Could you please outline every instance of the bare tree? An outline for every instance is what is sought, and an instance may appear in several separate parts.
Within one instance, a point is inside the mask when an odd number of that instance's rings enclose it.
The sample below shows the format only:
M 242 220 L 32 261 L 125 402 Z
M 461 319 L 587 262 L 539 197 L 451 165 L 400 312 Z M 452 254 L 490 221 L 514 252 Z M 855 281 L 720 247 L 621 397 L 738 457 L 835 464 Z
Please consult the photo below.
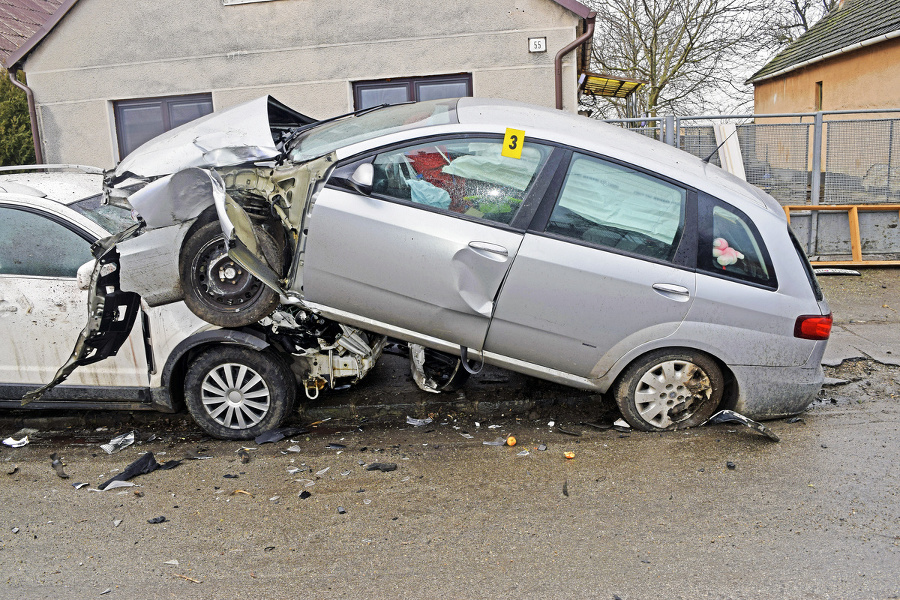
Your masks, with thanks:
M 733 106 L 749 100 L 749 92 L 741 87 L 749 62 L 755 61 L 760 47 L 759 33 L 767 8 L 767 0 L 587 0 L 597 12 L 597 31 L 594 38 L 593 69 L 604 74 L 618 75 L 647 82 L 637 96 L 637 110 L 643 114 L 655 117 L 658 110 L 683 113 L 722 108 L 723 103 Z M 604 116 L 623 115 L 625 102 L 611 99 L 587 98 L 582 102 Z
M 771 25 L 769 33 L 772 37 L 772 48 L 779 49 L 791 43 L 808 30 L 823 17 L 839 5 L 840 0 L 783 0 L 779 2 L 775 2 L 771 7 L 771 15 L 768 21 Z

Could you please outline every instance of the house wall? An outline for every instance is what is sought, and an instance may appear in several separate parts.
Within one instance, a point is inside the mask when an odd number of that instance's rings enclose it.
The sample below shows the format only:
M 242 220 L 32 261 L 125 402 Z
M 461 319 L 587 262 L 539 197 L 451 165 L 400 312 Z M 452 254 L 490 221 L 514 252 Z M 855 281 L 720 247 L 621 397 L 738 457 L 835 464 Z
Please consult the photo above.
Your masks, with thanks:
M 358 0 L 352 3 L 315 2 L 311 0 L 279 0 L 224 6 L 221 0 L 194 0 L 188 15 L 181 0 L 124 3 L 119 0 L 81 0 L 29 56 L 23 67 L 36 99 L 46 161 L 113 166 L 118 159 L 112 100 L 211 92 L 215 109 L 224 108 L 268 93 L 309 116 L 323 118 L 353 110 L 352 81 L 471 72 L 474 96 L 516 99 L 546 106 L 555 106 L 553 58 L 558 50 L 575 39 L 580 18 L 550 0 L 493 0 L 489 2 L 401 0 Z M 564 104 L 567 110 L 577 110 L 575 52 L 564 60 Z M 547 37 L 548 52 L 535 55 L 528 52 L 528 37 Z
M 855 51 L 790 72 L 782 76 L 755 84 L 754 95 L 754 110 L 757 114 L 816 111 L 816 82 L 823 82 L 822 110 L 876 109 L 881 108 L 900 108 L 900 71 L 897 67 L 900 62 L 900 39 L 895 39 Z

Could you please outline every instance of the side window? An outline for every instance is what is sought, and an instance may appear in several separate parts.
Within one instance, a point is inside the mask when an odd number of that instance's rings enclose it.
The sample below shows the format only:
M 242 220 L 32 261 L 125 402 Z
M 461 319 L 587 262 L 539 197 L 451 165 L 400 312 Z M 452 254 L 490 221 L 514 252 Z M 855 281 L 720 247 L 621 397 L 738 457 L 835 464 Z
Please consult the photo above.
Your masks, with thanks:
M 684 228 L 686 200 L 686 190 L 630 168 L 592 157 L 575 154 L 572 160 L 558 201 L 551 214 L 546 231 L 592 244 L 667 261 L 673 260 Z
M 374 160 L 374 178 L 373 193 L 494 222 L 509 224 L 518 212 L 536 177 L 551 152 L 549 147 L 526 142 L 522 149 L 521 158 L 502 156 L 502 139 L 473 138 L 456 140 L 442 140 L 391 151 L 377 155 Z
M 716 202 L 711 204 L 707 201 L 703 203 L 706 207 L 701 219 L 701 232 L 699 239 L 698 266 L 702 269 L 718 275 L 722 275 L 770 287 L 777 286 L 770 260 L 765 247 L 753 223 L 742 211 Z
M 79 267 L 93 258 L 90 252 L 90 242 L 66 227 L 40 214 L 6 207 L 0 207 L 0 275 L 25 275 L 51 277 L 75 277 Z

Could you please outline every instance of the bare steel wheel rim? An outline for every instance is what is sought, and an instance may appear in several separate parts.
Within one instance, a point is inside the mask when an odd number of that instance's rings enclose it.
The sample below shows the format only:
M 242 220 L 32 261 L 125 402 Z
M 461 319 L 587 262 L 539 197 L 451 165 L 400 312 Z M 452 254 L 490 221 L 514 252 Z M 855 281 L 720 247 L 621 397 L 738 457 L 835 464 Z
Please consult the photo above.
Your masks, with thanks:
M 232 429 L 245 429 L 253 427 L 260 423 L 269 411 L 271 400 L 269 388 L 259 373 L 245 365 L 234 363 L 225 363 L 210 371 L 203 380 L 201 390 L 201 399 L 205 410 L 214 421 L 223 426 Z
M 658 364 L 647 370 L 638 381 L 635 391 L 635 405 L 639 414 L 644 421 L 660 428 L 665 428 L 687 419 L 711 399 L 712 393 L 712 386 L 708 375 L 704 370 L 690 361 L 680 360 L 670 360 Z
M 229 257 L 224 236 L 217 236 L 207 242 L 193 260 L 191 267 L 191 278 L 202 302 L 212 308 L 222 311 L 232 312 L 239 311 L 243 306 L 256 300 L 264 290 L 260 281 Z

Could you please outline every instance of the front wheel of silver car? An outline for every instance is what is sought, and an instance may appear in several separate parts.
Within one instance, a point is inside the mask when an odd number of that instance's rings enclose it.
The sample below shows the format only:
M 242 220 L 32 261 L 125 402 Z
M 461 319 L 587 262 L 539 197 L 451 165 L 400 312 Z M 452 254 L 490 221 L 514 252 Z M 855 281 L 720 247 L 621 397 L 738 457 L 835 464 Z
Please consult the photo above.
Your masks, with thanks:
M 189 234 L 181 250 L 180 263 L 180 274 L 185 303 L 194 314 L 209 323 L 223 327 L 238 327 L 252 324 L 272 313 L 279 301 L 279 294 L 268 287 L 229 256 L 227 243 L 218 222 L 214 221 L 199 228 Z M 273 238 L 261 228 L 256 227 L 254 232 L 266 259 L 276 272 L 281 273 L 283 261 L 282 254 Z
M 278 427 L 293 408 L 296 396 L 296 383 L 291 370 L 279 356 L 239 346 L 223 346 L 208 348 L 191 362 L 185 378 L 185 402 L 190 413 L 199 426 L 212 436 L 221 439 L 240 440 L 251 439 L 266 431 Z
M 625 420 L 634 428 L 646 431 L 678 429 L 699 425 L 705 421 L 715 412 L 723 397 L 724 383 L 722 372 L 714 360 L 699 352 L 671 350 L 660 350 L 643 356 L 630 365 L 619 378 L 613 390 L 616 401 Z

